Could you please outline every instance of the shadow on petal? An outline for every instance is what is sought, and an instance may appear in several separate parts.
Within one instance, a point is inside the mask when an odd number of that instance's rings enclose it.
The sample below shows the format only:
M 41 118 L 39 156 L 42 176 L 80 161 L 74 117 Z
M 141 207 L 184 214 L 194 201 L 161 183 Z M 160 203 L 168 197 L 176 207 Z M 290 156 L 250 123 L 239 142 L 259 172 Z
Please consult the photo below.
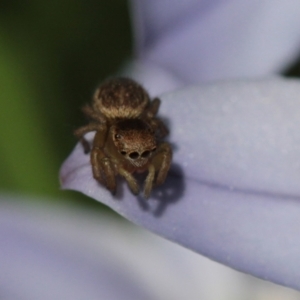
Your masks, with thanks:
M 185 189 L 184 176 L 183 169 L 177 164 L 172 164 L 168 175 L 163 185 L 154 188 L 151 195 L 151 201 L 155 200 L 156 205 L 154 206 L 149 204 L 149 202 L 145 200 L 142 196 L 137 197 L 138 202 L 141 208 L 145 211 L 151 211 L 155 217 L 161 217 L 166 210 L 168 206 L 178 202 L 178 201 L 183 199 Z

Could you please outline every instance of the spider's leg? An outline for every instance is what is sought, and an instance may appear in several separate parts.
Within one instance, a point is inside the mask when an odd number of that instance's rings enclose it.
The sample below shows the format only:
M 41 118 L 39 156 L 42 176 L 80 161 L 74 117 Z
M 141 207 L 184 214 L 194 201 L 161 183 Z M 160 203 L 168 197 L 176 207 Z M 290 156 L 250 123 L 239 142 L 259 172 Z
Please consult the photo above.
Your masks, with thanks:
M 119 174 L 124 177 L 127 182 L 129 187 L 133 194 L 137 195 L 139 192 L 139 188 L 138 184 L 136 180 L 132 175 L 132 174 L 123 168 L 120 167 L 118 170 Z
M 107 189 L 111 191 L 114 194 L 116 190 L 116 181 L 114 167 L 112 160 L 106 156 L 103 150 L 105 144 L 107 132 L 107 127 L 103 125 L 98 130 L 95 137 L 91 154 L 91 161 L 93 176 L 96 180 L 105 185 Z
M 92 131 L 97 131 L 99 127 L 99 124 L 95 123 L 90 123 L 90 124 L 83 126 L 75 130 L 74 133 L 75 137 L 80 141 L 84 149 L 84 153 L 86 153 L 90 152 L 90 146 L 88 142 L 84 137 L 85 134 Z
M 150 164 L 148 170 L 148 174 L 145 180 L 144 187 L 144 198 L 147 199 L 148 199 L 152 190 L 155 174 L 155 168 L 153 164 Z
M 158 171 L 155 183 L 156 186 L 162 184 L 165 180 L 169 170 L 171 164 L 172 158 L 172 151 L 171 146 L 167 143 L 165 142 L 161 144 L 160 145 L 155 156 L 154 156 L 152 160 L 152 164 L 154 165 L 156 171 Z
M 94 147 L 92 150 L 91 155 L 91 162 L 92 166 L 93 176 L 96 180 L 104 185 L 109 190 L 114 194 L 115 194 L 116 190 L 116 181 L 115 174 L 112 161 L 107 157 L 105 155 L 101 148 Z
M 90 105 L 86 104 L 86 105 L 82 107 L 82 111 L 85 115 L 91 119 L 92 119 L 100 123 L 101 124 L 105 123 L 105 118 L 99 113 L 95 112 L 93 108 Z
M 159 98 L 155 98 L 150 102 L 150 106 L 147 109 L 147 117 L 149 118 L 153 118 L 157 113 L 158 112 L 161 101 Z
M 159 139 L 163 138 L 169 134 L 169 131 L 165 124 L 161 120 L 157 118 L 154 118 L 149 121 L 150 125 L 155 131 Z

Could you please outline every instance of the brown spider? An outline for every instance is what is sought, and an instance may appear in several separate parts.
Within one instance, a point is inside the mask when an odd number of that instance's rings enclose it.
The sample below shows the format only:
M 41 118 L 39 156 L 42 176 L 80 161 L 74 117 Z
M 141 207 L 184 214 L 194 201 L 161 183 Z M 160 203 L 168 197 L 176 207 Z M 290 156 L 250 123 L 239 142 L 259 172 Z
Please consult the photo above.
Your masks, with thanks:
M 133 194 L 139 194 L 139 187 L 137 181 L 132 174 L 148 171 L 144 184 L 144 197 L 148 198 L 154 185 L 159 185 L 164 182 L 171 164 L 172 156 L 172 151 L 169 143 L 159 141 L 168 134 L 168 130 L 162 121 L 156 117 L 160 105 L 160 101 L 157 97 L 151 101 L 148 94 L 139 84 L 132 80 L 127 78 L 115 78 L 106 81 L 100 85 L 94 93 L 92 105 L 87 105 L 82 108 L 85 115 L 92 120 L 88 125 L 78 128 L 74 133 L 76 137 L 80 140 L 86 153 L 90 152 L 90 146 L 84 136 L 87 132 L 96 131 L 92 147 L 90 156 L 93 174 L 94 178 L 114 194 L 116 190 L 116 176 L 119 174 L 125 178 Z

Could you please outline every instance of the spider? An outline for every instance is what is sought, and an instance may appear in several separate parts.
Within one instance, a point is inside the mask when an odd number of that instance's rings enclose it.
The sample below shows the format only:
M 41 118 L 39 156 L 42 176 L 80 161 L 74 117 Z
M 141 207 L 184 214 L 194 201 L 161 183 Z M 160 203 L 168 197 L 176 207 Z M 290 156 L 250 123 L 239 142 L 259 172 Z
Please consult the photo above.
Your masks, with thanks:
M 169 170 L 172 158 L 172 150 L 169 144 L 161 140 L 168 134 L 168 130 L 165 125 L 156 115 L 159 109 L 160 101 L 157 97 L 151 100 L 148 94 L 143 87 L 131 79 L 122 77 L 110 79 L 99 85 L 94 94 L 91 105 L 85 105 L 82 109 L 83 113 L 90 119 L 90 123 L 74 131 L 75 136 L 77 137 L 83 146 L 85 154 L 90 152 L 90 159 L 94 178 L 114 194 L 117 187 L 116 176 L 120 175 L 125 178 L 132 193 L 138 195 L 140 190 L 137 180 L 133 175 L 135 172 L 140 173 L 148 171 L 144 184 L 143 194 L 146 199 L 149 197 L 153 187 L 160 185 L 164 182 Z M 85 133 L 96 130 L 96 132 L 91 149 L 89 143 L 84 137 Z

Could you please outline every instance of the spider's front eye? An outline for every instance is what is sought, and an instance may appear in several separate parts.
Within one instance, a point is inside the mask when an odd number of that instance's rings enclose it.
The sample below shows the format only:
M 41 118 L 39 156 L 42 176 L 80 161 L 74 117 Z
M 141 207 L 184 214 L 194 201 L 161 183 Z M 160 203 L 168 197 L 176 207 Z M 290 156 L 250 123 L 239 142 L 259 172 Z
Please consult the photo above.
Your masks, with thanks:
M 129 154 L 129 157 L 132 159 L 137 159 L 139 156 L 138 152 L 133 152 Z
M 115 136 L 115 139 L 119 140 L 117 139 L 121 139 L 121 135 L 119 134 L 115 134 L 114 138 Z
M 156 151 L 156 147 L 155 147 L 150 151 L 155 152 Z
M 142 159 L 143 158 L 145 158 L 149 157 L 150 153 L 151 152 L 147 150 L 145 151 L 141 154 Z
M 122 151 L 120 152 L 124 157 L 126 155 L 126 151 Z

